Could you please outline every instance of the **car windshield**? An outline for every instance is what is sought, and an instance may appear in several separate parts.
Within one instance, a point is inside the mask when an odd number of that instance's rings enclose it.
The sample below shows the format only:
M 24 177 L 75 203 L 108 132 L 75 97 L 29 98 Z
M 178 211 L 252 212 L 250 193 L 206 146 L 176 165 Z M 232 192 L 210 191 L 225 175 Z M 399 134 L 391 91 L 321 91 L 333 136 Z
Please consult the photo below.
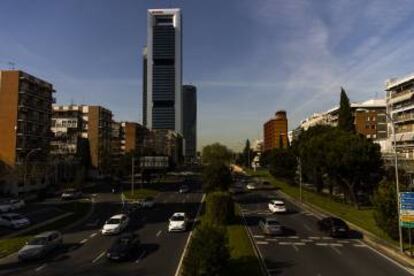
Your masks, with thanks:
M 268 219 L 267 224 L 272 226 L 275 225 L 279 225 L 279 222 L 274 220 L 269 220 Z
M 120 244 L 125 244 L 123 245 L 130 244 L 132 240 L 132 239 L 131 237 L 122 237 L 124 238 L 120 238 L 118 242 Z
M 171 220 L 172 221 L 184 221 L 184 216 L 180 215 L 176 215 L 172 217 Z
M 275 206 L 282 207 L 284 207 L 284 203 L 275 203 Z
M 39 237 L 35 238 L 28 243 L 28 245 L 46 245 L 48 240 L 48 238 L 46 237 Z
M 113 218 L 109 219 L 106 223 L 107 224 L 119 224 L 121 223 L 121 219 L 117 218 Z
M 346 226 L 346 223 L 339 219 L 333 219 L 332 221 L 335 226 L 344 227 Z

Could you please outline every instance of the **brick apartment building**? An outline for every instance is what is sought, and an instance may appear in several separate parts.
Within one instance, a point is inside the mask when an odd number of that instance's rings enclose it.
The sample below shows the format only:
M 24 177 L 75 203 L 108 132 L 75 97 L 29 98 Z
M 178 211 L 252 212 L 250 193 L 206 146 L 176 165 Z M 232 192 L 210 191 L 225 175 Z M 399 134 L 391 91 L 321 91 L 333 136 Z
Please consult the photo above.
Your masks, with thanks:
M 25 164 L 36 164 L 39 166 L 47 166 L 46 162 L 49 154 L 49 144 L 51 136 L 50 128 L 51 122 L 51 111 L 54 100 L 53 96 L 54 90 L 52 84 L 19 70 L 5 70 L 0 72 L 0 161 L 4 162 L 8 167 L 12 168 L 19 167 L 23 168 Z M 46 183 L 45 175 L 38 174 L 37 177 L 30 175 L 30 183 L 25 184 L 21 179 L 17 180 L 17 184 L 12 181 L 8 181 L 1 187 L 9 192 L 13 193 L 26 192 L 44 187 Z M 37 170 L 45 173 L 47 170 Z
M 281 110 L 276 112 L 274 117 L 272 118 L 264 124 L 264 131 L 263 150 L 266 151 L 282 147 L 288 147 L 288 122 L 286 114 L 286 111 Z M 279 144 L 282 140 L 282 145 Z

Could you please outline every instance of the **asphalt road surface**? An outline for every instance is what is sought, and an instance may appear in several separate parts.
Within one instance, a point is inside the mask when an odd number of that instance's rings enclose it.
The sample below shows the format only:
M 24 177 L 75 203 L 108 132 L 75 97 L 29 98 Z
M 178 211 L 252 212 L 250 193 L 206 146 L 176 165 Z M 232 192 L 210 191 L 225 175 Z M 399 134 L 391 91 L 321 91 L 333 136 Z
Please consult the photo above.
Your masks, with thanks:
M 342 239 L 331 238 L 318 230 L 316 223 L 318 219 L 315 215 L 304 210 L 284 199 L 288 209 L 288 214 L 271 215 L 267 207 L 269 200 L 275 198 L 283 198 L 274 190 L 258 190 L 237 196 L 237 200 L 241 203 L 242 210 L 246 218 L 247 223 L 256 244 L 264 260 L 269 275 L 308 275 L 323 276 L 333 275 L 337 276 L 364 275 L 411 275 L 408 271 L 392 261 L 376 252 L 361 241 L 360 234 L 354 231 L 352 238 Z M 273 237 L 265 237 L 258 226 L 259 219 L 267 216 L 275 216 L 284 228 L 284 234 Z
M 15 255 L 10 256 L 0 260 L 0 275 L 164 275 L 174 275 L 175 273 L 190 231 L 182 233 L 167 233 L 168 219 L 173 213 L 183 211 L 188 213 L 190 218 L 194 219 L 199 208 L 202 195 L 200 182 L 194 181 L 190 184 L 191 192 L 186 194 L 178 194 L 178 184 L 163 184 L 159 186 L 162 190 L 156 200 L 156 206 L 152 209 L 140 210 L 133 215 L 132 222 L 126 232 L 130 231 L 139 235 L 142 245 L 132 261 L 115 263 L 106 259 L 105 254 L 117 236 L 101 236 L 100 230 L 105 221 L 111 216 L 121 212 L 120 194 L 112 194 L 109 187 L 106 191 L 99 191 L 92 195 L 95 199 L 95 212 L 84 224 L 64 232 L 64 246 L 44 260 L 19 264 Z

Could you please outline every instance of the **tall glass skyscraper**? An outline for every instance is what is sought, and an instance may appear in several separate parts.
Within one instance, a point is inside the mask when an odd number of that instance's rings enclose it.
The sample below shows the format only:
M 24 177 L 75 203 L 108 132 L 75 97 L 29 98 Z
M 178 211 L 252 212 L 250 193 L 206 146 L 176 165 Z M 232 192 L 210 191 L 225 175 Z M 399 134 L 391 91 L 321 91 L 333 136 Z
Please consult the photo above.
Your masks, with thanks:
M 197 134 L 197 96 L 196 87 L 192 85 L 183 85 L 183 134 L 185 141 L 185 157 L 190 160 L 196 158 Z
M 179 9 L 152 9 L 148 11 L 147 47 L 144 53 L 144 68 L 143 95 L 143 122 L 146 127 L 150 129 L 169 129 L 174 130 L 180 134 L 183 134 L 182 125 L 182 57 L 182 44 L 181 15 Z

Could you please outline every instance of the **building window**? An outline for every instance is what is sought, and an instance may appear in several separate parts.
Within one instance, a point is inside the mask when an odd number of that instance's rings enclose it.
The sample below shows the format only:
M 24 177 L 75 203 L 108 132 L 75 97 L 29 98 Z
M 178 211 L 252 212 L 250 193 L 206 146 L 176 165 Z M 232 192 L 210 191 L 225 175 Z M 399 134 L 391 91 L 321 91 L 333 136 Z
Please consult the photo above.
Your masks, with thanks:
M 374 123 L 372 126 L 371 124 L 371 129 L 376 129 L 376 125 Z
M 376 134 L 373 134 L 372 137 L 374 139 L 376 139 Z
M 367 123 L 365 126 L 365 129 L 369 129 L 370 127 L 369 123 L 368 125 Z
M 370 136 L 372 135 L 368 134 L 365 136 L 369 139 L 372 137 Z
M 372 118 L 372 121 L 376 121 L 376 117 L 374 115 Z
M 370 119 L 370 116 L 367 116 L 367 120 L 369 123 Z

